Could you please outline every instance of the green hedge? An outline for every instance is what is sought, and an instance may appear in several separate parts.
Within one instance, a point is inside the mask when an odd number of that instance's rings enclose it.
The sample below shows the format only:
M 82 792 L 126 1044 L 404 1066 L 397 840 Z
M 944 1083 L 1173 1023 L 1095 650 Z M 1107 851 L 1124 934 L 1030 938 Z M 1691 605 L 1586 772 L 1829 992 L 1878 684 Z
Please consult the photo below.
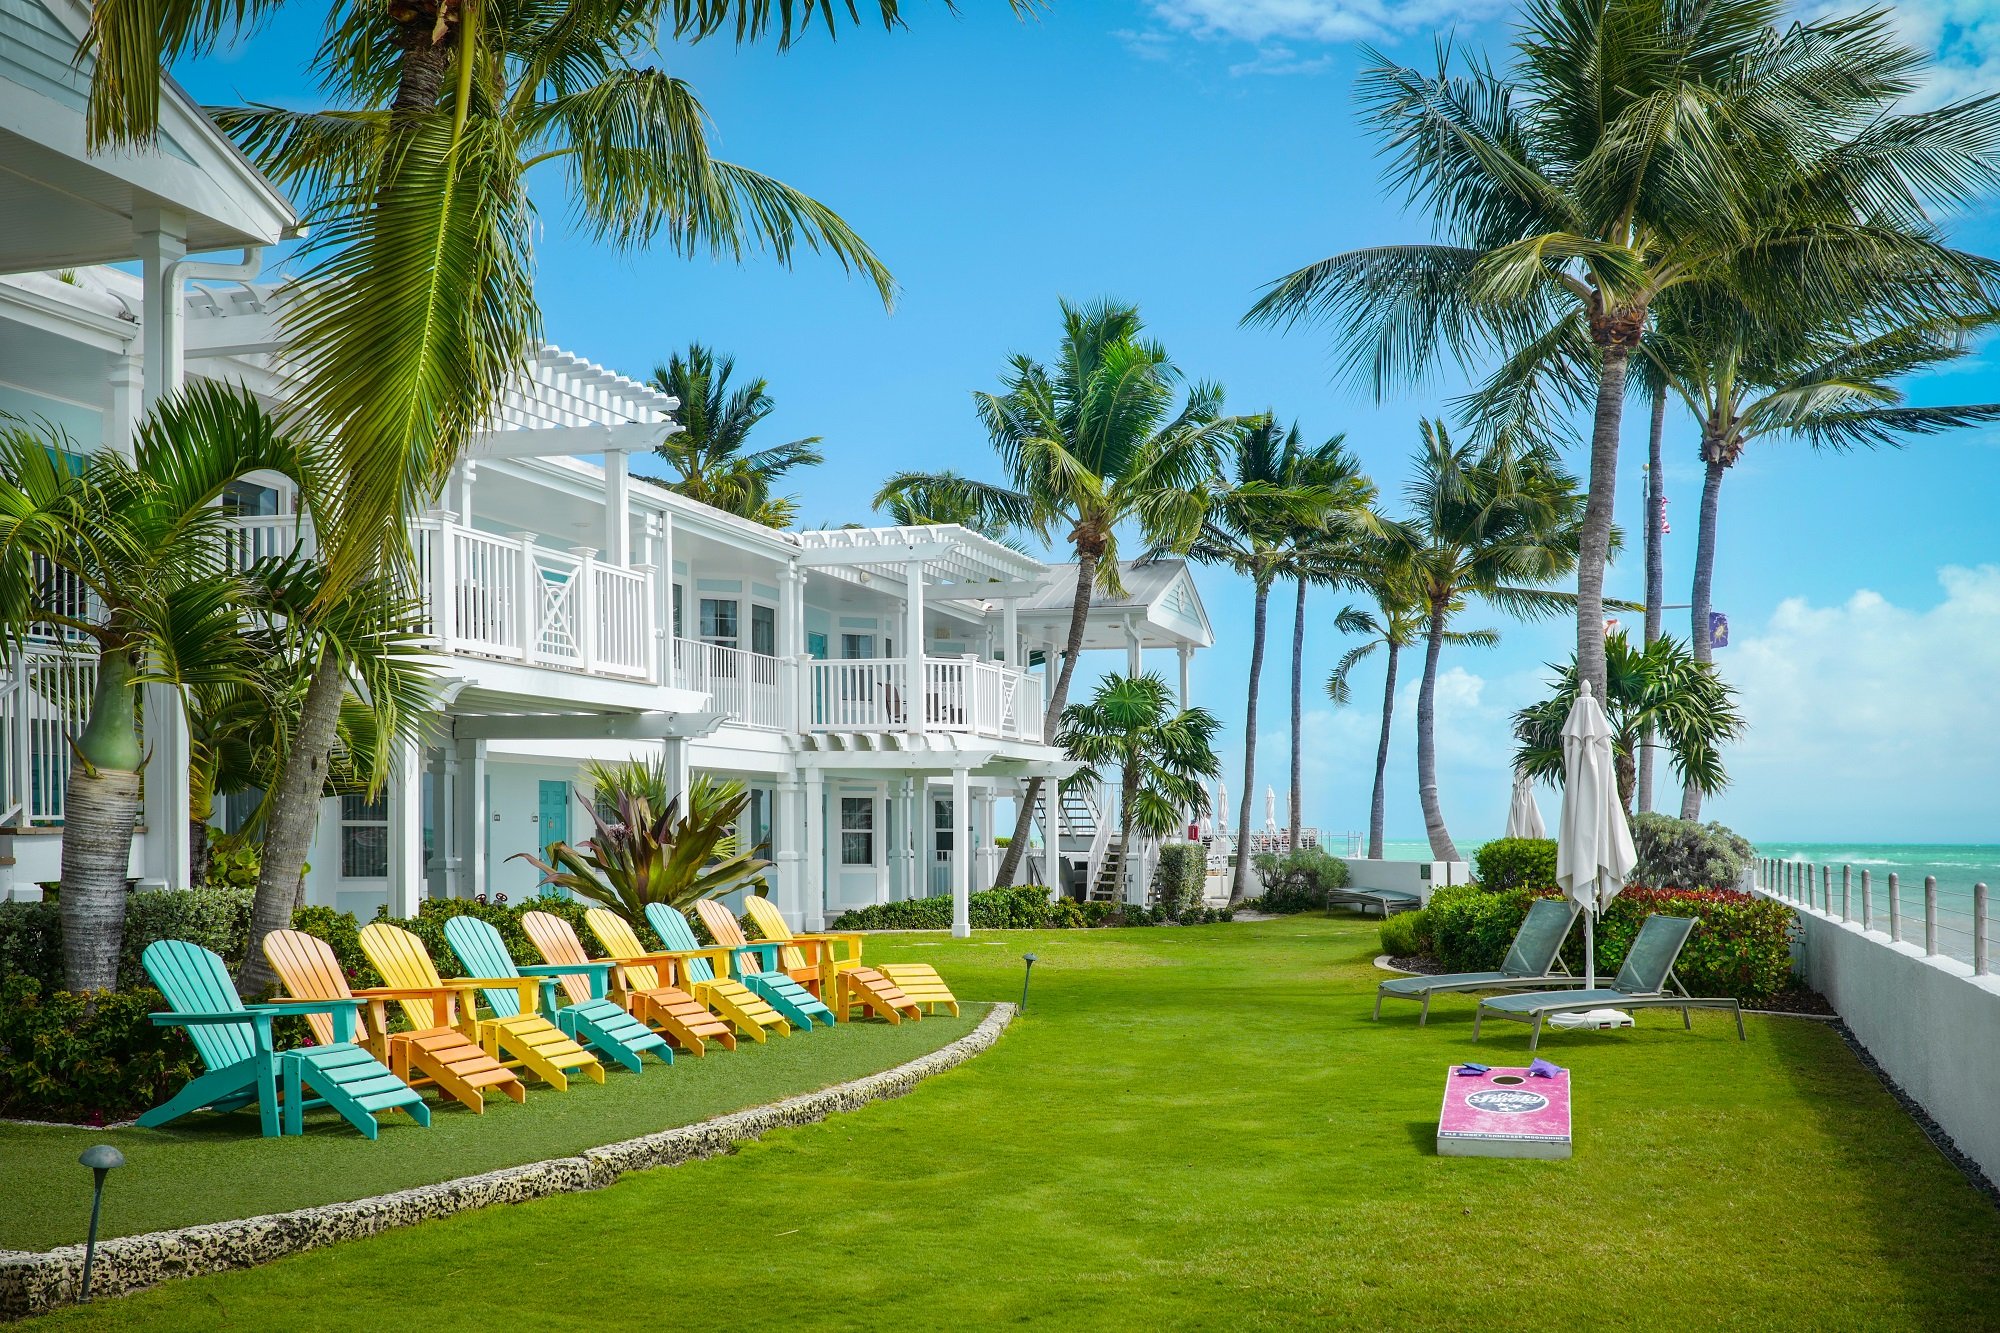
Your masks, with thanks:
M 184 1030 L 153 1026 L 149 1015 L 167 1006 L 157 991 L 141 988 L 113 992 L 77 993 L 52 988 L 25 974 L 0 979 L 0 1115 L 99 1124 L 127 1118 L 168 1098 L 202 1069 Z
M 1135 907 L 1119 903 L 1080 903 L 1067 899 L 1048 901 L 1048 888 L 1033 885 L 990 889 L 969 895 L 969 922 L 975 929 L 1054 929 L 1206 923 L 1231 920 L 1229 909 L 1187 908 L 1177 917 L 1161 906 Z M 952 899 L 945 895 L 875 905 L 842 913 L 829 925 L 832 930 L 949 930 L 952 924 Z
M 1281 856 L 1267 854 L 1256 857 L 1254 863 L 1263 885 L 1262 896 L 1244 906 L 1272 914 L 1293 914 L 1327 908 L 1329 891 L 1347 886 L 1350 873 L 1345 862 L 1319 848 L 1306 848 Z
M 1723 889 L 1690 890 L 1632 887 L 1621 893 L 1601 915 L 1595 930 L 1597 971 L 1601 979 L 1614 976 L 1646 915 L 1656 914 L 1701 918 L 1677 962 L 1676 974 L 1691 993 L 1753 1000 L 1766 998 L 1786 988 L 1792 979 L 1791 945 L 1795 924 L 1792 912 L 1781 903 Z M 1498 969 L 1533 896 L 1524 890 L 1497 892 L 1473 886 L 1436 889 L 1424 914 L 1431 941 L 1425 952 L 1450 971 L 1488 971 Z M 1563 961 L 1573 972 L 1583 972 L 1583 932 L 1580 926 L 1572 931 L 1563 950 Z
M 1485 843 L 1474 854 L 1477 878 L 1487 889 L 1503 891 L 1518 889 L 1539 890 L 1556 886 L 1557 843 L 1551 839 L 1504 838 Z
M 140 961 L 145 946 L 159 939 L 187 940 L 218 953 L 232 969 L 241 963 L 246 945 L 254 888 L 202 887 L 193 889 L 137 892 L 128 895 L 118 974 L 119 990 L 142 988 L 149 984 Z M 32 903 L 0 903 L 0 978 L 29 977 L 46 990 L 59 988 L 62 981 L 62 927 L 58 899 Z
M 1424 910 L 1388 915 L 1379 928 L 1380 943 L 1384 953 L 1393 957 L 1411 957 L 1431 953 L 1432 941 L 1429 917 Z
M 1171 842 L 1162 845 L 1150 888 L 1151 903 L 1176 920 L 1197 917 L 1203 912 L 1206 875 L 1206 851 L 1199 843 Z

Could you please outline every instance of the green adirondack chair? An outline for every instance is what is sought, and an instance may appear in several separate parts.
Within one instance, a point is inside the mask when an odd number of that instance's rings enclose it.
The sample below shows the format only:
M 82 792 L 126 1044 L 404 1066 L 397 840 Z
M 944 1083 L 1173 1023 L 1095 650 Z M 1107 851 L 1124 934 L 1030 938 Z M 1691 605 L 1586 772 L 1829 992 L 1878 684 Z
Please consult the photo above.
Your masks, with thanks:
M 243 1005 L 222 960 L 214 953 L 185 941 L 163 940 L 149 944 L 142 954 L 143 968 L 174 1009 L 152 1014 L 154 1025 L 184 1027 L 207 1069 L 168 1101 L 138 1117 L 139 1126 L 156 1127 L 203 1108 L 226 1112 L 257 1102 L 264 1137 L 303 1133 L 303 1110 L 320 1104 L 332 1108 L 370 1140 L 378 1138 L 377 1112 L 406 1109 L 419 1125 L 430 1125 L 430 1109 L 419 1094 L 353 1041 L 358 1000 L 311 1000 Z M 271 1029 L 277 1016 L 330 1013 L 336 1040 L 331 1044 L 278 1052 Z
M 785 973 L 778 957 L 780 946 L 772 942 L 750 942 L 728 909 L 712 899 L 695 904 L 716 945 L 731 948 L 731 965 L 742 985 L 800 1030 L 831 1026 L 835 1021 L 833 1010 Z M 691 947 L 693 936 L 684 916 L 675 909 L 656 902 L 647 906 L 648 921 L 670 948 Z M 675 943 L 680 937 L 690 941 L 690 947 Z
M 519 977 L 535 978 L 541 982 L 542 1009 L 553 1018 L 561 1032 L 573 1041 L 595 1049 L 637 1073 L 642 1070 L 641 1056 L 649 1051 L 670 1065 L 674 1054 L 664 1038 L 607 997 L 607 975 L 613 965 L 608 959 L 592 963 L 520 966 L 514 963 L 497 929 L 479 918 L 462 915 L 449 918 L 444 926 L 447 942 L 471 976 L 496 979 Z M 580 972 L 589 975 L 593 999 L 560 1007 L 556 996 L 559 977 Z M 491 986 L 481 991 L 488 1005 L 502 1018 L 519 1014 L 522 996 L 516 989 Z

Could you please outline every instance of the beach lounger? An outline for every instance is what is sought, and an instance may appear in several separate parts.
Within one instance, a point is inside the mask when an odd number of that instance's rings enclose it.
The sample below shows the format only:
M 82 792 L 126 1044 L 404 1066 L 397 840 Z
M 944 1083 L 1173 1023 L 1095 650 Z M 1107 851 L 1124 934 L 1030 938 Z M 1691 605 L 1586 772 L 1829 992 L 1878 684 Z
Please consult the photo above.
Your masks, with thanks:
M 1689 997 L 1674 975 L 1674 963 L 1699 919 L 1652 914 L 1646 918 L 1610 988 L 1501 996 L 1484 999 L 1475 1011 L 1474 1040 L 1478 1040 L 1481 1018 L 1491 1011 L 1495 1016 L 1533 1024 L 1530 1051 L 1535 1051 L 1547 1015 L 1596 1009 L 1677 1008 L 1683 1012 L 1684 1028 L 1691 1028 L 1690 1010 L 1695 1007 L 1728 1008 L 1734 1012 L 1740 1039 L 1746 1039 L 1739 1001 L 1730 997 Z
M 1542 899 L 1532 902 L 1499 971 L 1398 977 L 1383 981 L 1378 988 L 1373 1017 L 1379 1019 L 1385 998 L 1399 998 L 1422 1002 L 1419 1026 L 1426 1024 L 1432 996 L 1445 992 L 1575 987 L 1580 979 L 1564 971 L 1557 971 L 1560 948 L 1578 914 L 1579 905 L 1570 900 Z
M 586 911 L 586 923 L 607 951 L 612 964 L 610 997 L 640 1021 L 657 1030 L 683 1050 L 701 1057 L 711 1041 L 733 1051 L 736 1041 L 728 1026 L 682 989 L 671 984 L 672 970 L 686 959 L 673 953 L 649 957 L 627 921 L 602 907 Z M 568 922 L 545 912 L 529 911 L 520 917 L 524 932 L 549 964 L 567 965 L 587 959 L 581 942 Z M 573 1002 L 589 996 L 589 977 L 580 973 L 563 973 L 560 979 Z
M 1361 908 L 1365 913 L 1372 910 L 1385 918 L 1389 915 L 1418 910 L 1422 904 L 1417 895 L 1397 890 L 1380 890 L 1361 888 L 1342 888 L 1328 891 L 1327 907 L 1346 906 Z
M 637 1073 L 643 1071 L 641 1056 L 649 1051 L 663 1063 L 672 1064 L 672 1052 L 665 1039 L 606 996 L 607 974 L 614 965 L 608 961 L 520 966 L 515 964 L 498 930 L 483 919 L 461 914 L 445 922 L 446 941 L 470 974 L 500 980 L 537 979 L 541 986 L 539 1009 L 553 1018 L 560 1032 L 574 1043 Z M 510 1017 L 536 1013 L 536 1005 L 523 1006 L 518 988 L 511 985 L 495 985 L 481 988 L 487 1004 L 497 1016 Z M 564 1004 L 558 995 L 565 967 L 587 976 L 590 994 L 581 1001 Z

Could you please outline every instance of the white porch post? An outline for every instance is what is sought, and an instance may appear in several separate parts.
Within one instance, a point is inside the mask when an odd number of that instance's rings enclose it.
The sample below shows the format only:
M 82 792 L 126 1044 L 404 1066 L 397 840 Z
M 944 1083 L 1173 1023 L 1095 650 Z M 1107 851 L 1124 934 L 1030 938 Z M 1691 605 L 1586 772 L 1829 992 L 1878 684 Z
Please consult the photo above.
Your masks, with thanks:
M 627 453 L 622 450 L 607 450 L 605 454 L 606 496 L 604 549 L 608 562 L 623 569 L 632 565 L 629 467 Z
M 808 769 L 804 775 L 804 797 L 803 826 L 805 834 L 805 900 L 801 908 L 801 919 L 807 932 L 820 930 L 826 918 L 826 840 L 823 778 L 818 770 Z
M 773 859 L 775 863 L 777 903 L 790 919 L 802 920 L 806 897 L 802 880 L 801 845 L 804 839 L 801 785 L 797 776 L 780 779 L 774 790 L 772 827 Z
M 477 461 L 466 457 L 456 464 L 450 493 L 451 497 L 450 508 L 454 518 L 461 525 L 470 527 L 472 522 L 474 499 L 474 486 L 478 469 Z
M 1018 613 L 1017 600 L 1010 597 L 1003 602 L 1002 613 L 1002 639 L 1004 659 L 1009 668 L 1018 671 L 1025 669 L 1020 650 L 1020 637 L 1018 631 Z
M 1127 675 L 1135 678 L 1141 674 L 1142 668 L 1140 637 L 1135 623 L 1128 618 L 1125 623 L 1125 631 L 1127 643 Z
M 1179 686 L 1179 708 L 1184 711 L 1189 707 L 1190 689 L 1190 670 L 1192 654 L 1192 645 L 1184 642 L 1177 646 Z
M 668 799 L 677 803 L 684 814 L 691 781 L 689 757 L 689 741 L 684 737 L 667 737 L 663 742 L 669 784 Z
M 1060 825 L 1053 815 L 1059 808 L 1060 795 L 1058 783 L 1052 778 L 1043 783 L 1043 798 L 1038 821 L 1043 850 L 1042 861 L 1042 874 L 1052 900 L 1061 896 L 1060 851 Z M 1023 781 L 1022 786 L 1024 799 L 1027 784 Z
M 953 903 L 953 918 L 952 933 L 955 938 L 966 938 L 970 935 L 969 912 L 970 879 L 969 836 L 969 770 L 961 765 L 951 770 L 952 816 L 951 878 Z
M 973 808 L 977 861 L 976 876 L 981 889 L 992 887 L 998 865 L 998 849 L 993 845 L 995 796 L 990 788 L 983 788 L 974 799 Z
M 186 255 L 186 221 L 180 214 L 155 208 L 141 208 L 136 214 L 138 252 L 142 267 L 143 410 L 148 411 L 181 386 L 184 374 L 181 331 L 183 311 L 170 281 L 169 267 Z
M 433 865 L 427 877 L 427 892 L 434 897 L 455 897 L 459 874 L 461 833 L 457 792 L 461 768 L 460 752 L 455 744 L 439 746 L 429 753 L 433 778 L 431 814 L 434 831 L 434 852 Z
M 143 363 L 136 349 L 115 357 L 108 376 L 109 406 L 104 423 L 105 445 L 129 460 L 133 457 L 144 392 Z
M 897 861 L 898 886 L 896 896 L 901 899 L 912 899 L 927 896 L 927 886 L 919 876 L 919 849 L 922 845 L 921 826 L 919 822 L 919 783 L 914 778 L 904 778 L 893 785 L 892 794 L 898 813 L 899 834 L 893 848 Z
M 471 897 L 486 891 L 488 870 L 486 856 L 490 812 L 487 802 L 487 741 L 480 740 L 458 740 L 459 777 L 456 795 L 460 814 L 458 822 L 458 848 L 459 870 L 454 896 Z
M 802 576 L 796 559 L 791 559 L 780 569 L 776 651 L 779 661 L 777 665 L 781 703 L 781 721 L 788 731 L 800 730 L 799 710 L 804 688 L 800 682 L 808 669 L 799 666 L 799 660 L 805 653 Z
M 391 917 L 415 917 L 423 894 L 422 808 L 421 795 L 423 755 L 421 744 L 413 740 L 397 740 L 388 791 L 388 906 Z
M 674 525 L 671 510 L 660 514 L 660 550 L 657 562 L 661 572 L 658 585 L 660 634 L 663 649 L 659 657 L 660 684 L 679 685 L 678 671 L 679 653 L 673 617 L 673 601 L 677 578 L 674 560 Z
M 924 623 L 923 560 L 912 560 L 905 563 L 907 593 L 906 662 L 907 679 L 904 694 L 905 729 L 915 734 L 924 733 L 927 704 L 924 665 Z

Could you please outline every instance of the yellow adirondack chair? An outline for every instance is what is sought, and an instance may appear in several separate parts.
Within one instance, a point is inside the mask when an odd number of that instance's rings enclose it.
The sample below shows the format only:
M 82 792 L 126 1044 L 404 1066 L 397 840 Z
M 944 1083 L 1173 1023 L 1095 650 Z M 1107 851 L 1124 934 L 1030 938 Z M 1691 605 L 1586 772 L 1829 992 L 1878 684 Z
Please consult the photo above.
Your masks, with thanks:
M 770 1031 L 790 1036 L 791 1025 L 766 1003 L 729 975 L 728 951 L 720 948 L 701 949 L 689 932 L 684 939 L 687 946 L 649 954 L 640 943 L 630 923 L 607 908 L 591 908 L 586 913 L 586 924 L 613 959 L 633 959 L 638 970 L 628 974 L 635 988 L 642 988 L 648 972 L 657 980 L 693 996 L 697 1002 L 735 1028 L 738 1033 L 762 1044 Z
M 735 1050 L 737 1040 L 725 1022 L 713 1015 L 683 989 L 662 983 L 659 969 L 679 960 L 670 955 L 647 963 L 636 939 L 628 939 L 633 948 L 623 956 L 593 927 L 612 962 L 610 998 L 639 1021 L 647 1024 L 693 1055 L 703 1055 L 710 1041 Z M 520 921 L 527 936 L 549 965 L 584 965 L 590 961 L 570 922 L 543 911 L 524 912 Z M 562 974 L 558 980 L 572 1003 L 581 1003 L 592 997 L 589 978 L 581 972 Z M 611 917 L 628 938 L 632 932 L 620 918 Z
M 489 1055 L 503 1064 L 526 1069 L 557 1090 L 567 1090 L 571 1073 L 581 1072 L 600 1084 L 606 1080 L 601 1062 L 569 1038 L 537 1010 L 539 977 L 441 979 L 421 940 L 401 928 L 378 921 L 360 928 L 361 949 L 392 988 L 428 990 L 448 989 L 463 992 L 457 1015 L 461 1031 L 476 1039 Z M 492 987 L 516 988 L 520 996 L 520 1012 L 510 1016 L 478 1018 L 474 990 Z M 413 1026 L 429 1026 L 433 1010 L 410 999 L 399 1001 Z
M 433 1086 L 478 1113 L 483 1113 L 485 1091 L 495 1089 L 517 1102 L 526 1102 L 523 1082 L 454 1026 L 453 1015 L 458 1003 L 470 1003 L 469 991 L 462 993 L 442 986 L 435 989 L 384 987 L 352 992 L 332 948 L 323 940 L 301 931 L 285 929 L 268 933 L 261 947 L 291 998 L 301 1000 L 360 998 L 368 1003 L 367 1020 L 357 1014 L 354 1040 L 411 1087 Z M 429 1001 L 425 1022 L 410 1031 L 390 1033 L 386 1009 L 391 999 L 410 1002 Z M 336 1041 L 331 1017 L 314 1013 L 306 1017 L 318 1044 L 329 1045 Z
M 828 933 L 806 936 L 794 935 L 777 906 L 764 897 L 745 897 L 746 911 L 764 939 L 787 946 L 779 950 L 779 965 L 796 980 L 805 981 L 805 972 L 814 974 L 813 988 L 842 1021 L 848 1021 L 855 1003 L 894 1024 L 922 1017 L 922 1008 L 881 971 L 860 961 L 864 942 L 860 933 Z

